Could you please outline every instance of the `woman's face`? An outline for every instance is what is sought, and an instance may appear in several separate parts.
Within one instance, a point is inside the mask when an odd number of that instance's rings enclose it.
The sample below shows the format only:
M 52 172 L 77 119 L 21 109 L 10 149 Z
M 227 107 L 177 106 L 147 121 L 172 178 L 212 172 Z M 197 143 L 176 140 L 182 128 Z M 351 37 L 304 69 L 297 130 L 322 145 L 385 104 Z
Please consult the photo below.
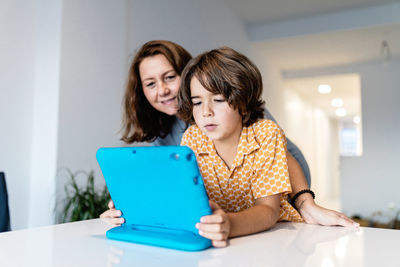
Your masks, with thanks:
M 168 115 L 176 115 L 178 108 L 177 96 L 180 85 L 180 77 L 176 72 L 164 55 L 159 54 L 157 55 L 148 57 L 142 60 L 142 61 L 139 65 L 139 72 L 144 94 L 146 98 L 153 108 Z

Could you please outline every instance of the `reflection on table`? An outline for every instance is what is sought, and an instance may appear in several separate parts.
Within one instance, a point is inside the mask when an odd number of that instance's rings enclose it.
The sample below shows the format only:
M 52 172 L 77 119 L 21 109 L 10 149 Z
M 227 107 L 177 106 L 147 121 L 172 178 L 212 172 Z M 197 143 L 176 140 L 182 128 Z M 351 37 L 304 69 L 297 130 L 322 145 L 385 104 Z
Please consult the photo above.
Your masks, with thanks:
M 398 244 L 400 240 L 400 232 L 393 230 L 389 230 L 369 228 L 361 228 L 357 231 L 341 227 L 327 227 L 297 223 L 279 223 L 270 230 L 249 236 L 231 239 L 229 247 L 221 249 L 212 248 L 199 252 L 187 252 L 124 242 L 109 240 L 105 237 L 105 232 L 111 227 L 104 220 L 97 219 L 86 221 L 24 230 L 0 234 L 0 266 L 197 266 L 201 267 L 218 266 L 319 266 L 327 267 L 334 266 L 381 266 L 383 261 L 386 266 L 399 266 L 396 256 Z

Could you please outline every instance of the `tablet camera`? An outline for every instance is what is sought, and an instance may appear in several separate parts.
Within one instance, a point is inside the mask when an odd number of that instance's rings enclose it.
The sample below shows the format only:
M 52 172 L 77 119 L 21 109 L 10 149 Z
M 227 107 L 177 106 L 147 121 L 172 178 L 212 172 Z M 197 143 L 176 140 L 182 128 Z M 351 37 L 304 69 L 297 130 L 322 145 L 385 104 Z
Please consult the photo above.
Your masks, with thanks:
M 180 156 L 178 153 L 174 153 L 170 155 L 170 158 L 174 160 L 179 160 Z
M 194 184 L 196 184 L 197 186 L 198 182 L 198 178 L 196 175 L 193 179 Z

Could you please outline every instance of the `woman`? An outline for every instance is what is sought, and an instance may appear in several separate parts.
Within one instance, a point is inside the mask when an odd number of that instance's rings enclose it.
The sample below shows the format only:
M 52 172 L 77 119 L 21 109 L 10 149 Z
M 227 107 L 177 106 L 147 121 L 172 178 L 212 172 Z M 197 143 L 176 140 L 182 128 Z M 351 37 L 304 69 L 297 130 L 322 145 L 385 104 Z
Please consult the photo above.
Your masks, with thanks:
M 128 80 L 124 98 L 123 135 L 122 140 L 129 144 L 136 142 L 151 142 L 155 145 L 179 145 L 183 134 L 186 129 L 185 123 L 177 117 L 178 104 L 177 97 L 180 85 L 180 76 L 185 66 L 192 57 L 184 48 L 170 41 L 158 40 L 145 43 L 136 54 L 130 68 Z M 326 225 L 339 225 L 351 227 L 357 227 L 359 225 L 341 213 L 318 206 L 314 201 L 314 194 L 309 188 L 310 176 L 308 166 L 301 152 L 291 141 L 287 138 L 287 155 L 289 175 L 293 191 L 290 195 L 293 204 L 298 210 L 306 223 Z M 112 218 L 110 223 L 118 225 L 124 222 L 120 211 L 115 209 L 112 201 L 110 201 L 108 210 L 101 214 L 102 218 Z M 265 109 L 265 118 L 274 120 L 270 113 Z

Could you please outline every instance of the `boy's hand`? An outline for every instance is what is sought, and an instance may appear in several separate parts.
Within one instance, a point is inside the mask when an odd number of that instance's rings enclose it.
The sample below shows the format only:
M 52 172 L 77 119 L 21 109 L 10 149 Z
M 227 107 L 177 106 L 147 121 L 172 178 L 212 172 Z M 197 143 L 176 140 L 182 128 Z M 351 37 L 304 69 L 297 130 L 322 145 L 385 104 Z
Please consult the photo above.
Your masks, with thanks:
M 228 239 L 230 231 L 230 224 L 229 219 L 227 215 L 215 202 L 210 200 L 210 206 L 214 214 L 210 215 L 201 217 L 200 222 L 196 224 L 196 228 L 199 229 L 199 234 L 204 237 L 212 240 L 212 245 L 215 247 L 226 247 L 228 244 Z
M 104 211 L 100 216 L 100 218 L 105 219 L 106 219 L 107 223 L 112 224 L 110 225 L 118 226 L 124 223 L 124 219 L 119 217 L 122 215 L 122 214 L 120 210 L 116 210 L 114 204 L 112 200 L 110 200 L 110 202 L 108 204 L 109 210 Z

